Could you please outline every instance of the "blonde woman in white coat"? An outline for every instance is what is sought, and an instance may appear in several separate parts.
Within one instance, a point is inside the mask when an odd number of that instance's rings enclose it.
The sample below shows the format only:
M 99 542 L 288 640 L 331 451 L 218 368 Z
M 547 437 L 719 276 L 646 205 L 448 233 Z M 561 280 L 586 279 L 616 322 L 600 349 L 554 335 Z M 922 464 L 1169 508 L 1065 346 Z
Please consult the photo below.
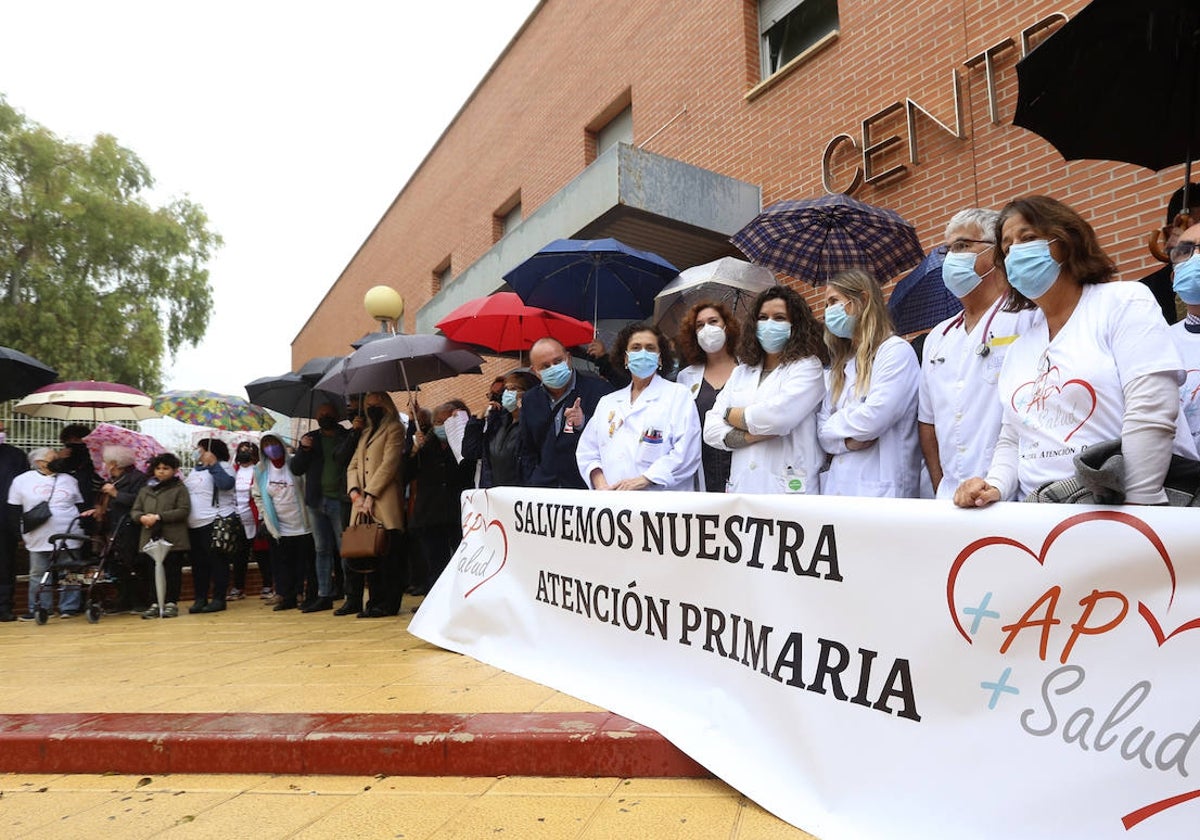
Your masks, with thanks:
M 879 285 L 870 273 L 860 270 L 848 270 L 835 275 L 826 286 L 825 341 L 830 351 L 830 373 L 828 391 L 819 416 L 819 436 L 822 447 L 830 456 L 828 471 L 823 475 L 821 493 L 829 495 L 918 498 L 921 460 L 916 423 L 920 370 L 919 358 L 907 342 L 895 335 Z
M 689 389 L 661 376 L 661 371 L 673 367 L 673 355 L 669 343 L 658 328 L 645 324 L 630 324 L 618 336 L 611 355 L 614 367 L 628 368 L 632 384 L 601 398 L 577 445 L 576 456 L 580 474 L 590 488 L 600 490 L 692 490 L 700 462 L 700 423 Z M 567 408 L 566 420 L 577 427 L 584 421 L 581 408 Z
M 709 413 L 704 426 L 704 440 L 711 446 L 733 452 L 728 492 L 817 494 L 818 474 L 825 458 L 817 439 L 817 413 L 825 393 L 823 365 L 827 357 L 821 326 L 799 294 L 787 287 L 776 286 L 763 291 L 751 305 L 738 353 L 742 363 L 736 368 Z
M 695 404 L 703 433 L 707 416 L 738 364 L 735 353 L 739 344 L 741 329 L 728 307 L 722 302 L 702 301 L 690 307 L 681 320 L 675 344 L 682 361 L 688 365 L 679 371 L 675 381 L 689 389 Z M 702 442 L 701 453 L 701 468 L 697 473 L 696 490 L 710 492 L 725 492 L 730 477 L 731 451 Z

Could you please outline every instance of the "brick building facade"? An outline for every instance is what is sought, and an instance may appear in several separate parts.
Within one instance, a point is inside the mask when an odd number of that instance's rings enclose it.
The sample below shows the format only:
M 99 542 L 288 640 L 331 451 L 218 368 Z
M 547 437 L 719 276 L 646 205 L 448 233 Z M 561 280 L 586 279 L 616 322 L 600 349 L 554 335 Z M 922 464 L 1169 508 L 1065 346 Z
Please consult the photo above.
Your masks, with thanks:
M 778 200 L 848 190 L 861 200 L 894 209 L 914 224 L 926 249 L 939 243 L 947 217 L 966 206 L 993 206 L 1029 192 L 1051 194 L 1078 208 L 1093 224 L 1125 280 L 1141 277 L 1158 267 L 1144 245 L 1149 231 L 1163 224 L 1167 198 L 1183 180 L 1180 166 L 1157 173 L 1122 163 L 1064 161 L 1048 143 L 1012 123 L 1017 87 L 1015 66 L 1022 53 L 1086 4 L 1077 0 L 819 0 L 835 10 L 835 28 L 806 52 L 763 80 L 759 6 L 797 7 L 795 0 L 546 0 L 537 7 L 320 302 L 293 342 L 293 362 L 347 351 L 347 343 L 374 326 L 362 307 L 363 293 L 377 283 L 392 286 L 407 299 L 404 331 L 425 332 L 459 302 L 500 289 L 502 273 L 559 236 L 611 235 L 665 255 L 681 269 L 732 252 L 726 238 L 759 209 Z M 583 183 L 609 163 L 596 157 L 613 125 L 628 143 L 613 166 L 614 197 L 591 215 L 580 210 L 597 192 Z M 429 387 L 424 404 L 459 394 L 475 406 L 488 374 Z M 489 375 L 514 365 L 499 359 L 484 369 Z

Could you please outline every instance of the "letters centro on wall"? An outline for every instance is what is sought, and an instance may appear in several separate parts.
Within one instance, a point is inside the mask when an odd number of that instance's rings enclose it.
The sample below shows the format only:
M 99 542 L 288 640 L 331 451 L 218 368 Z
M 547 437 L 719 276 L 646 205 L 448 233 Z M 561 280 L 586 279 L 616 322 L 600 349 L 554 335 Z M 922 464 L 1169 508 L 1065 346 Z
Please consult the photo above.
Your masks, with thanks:
M 963 127 L 960 68 L 955 66 L 950 73 L 953 98 L 953 127 L 947 124 L 909 97 L 894 102 L 863 119 L 859 139 L 842 132 L 829 140 L 824 149 L 821 162 L 822 184 L 827 192 L 853 195 L 865 184 L 882 184 L 896 181 L 908 173 L 908 165 L 900 164 L 879 168 L 880 158 L 904 140 L 900 135 L 877 136 L 880 125 L 897 119 L 900 112 L 904 114 L 909 163 L 916 166 L 919 162 L 918 127 L 917 116 L 922 115 L 939 129 L 955 139 L 962 140 L 967 137 Z M 997 57 L 1018 48 L 1023 59 L 1033 47 L 1034 38 L 1047 36 L 1069 19 L 1065 13 L 1055 12 L 1022 29 L 1016 38 L 1007 37 L 966 60 L 963 65 L 969 72 L 982 68 L 987 91 L 989 120 L 994 125 L 1001 125 L 997 106 L 995 61 Z M 851 158 L 856 161 L 847 183 L 839 183 L 834 172 L 834 159 L 847 150 L 858 153 Z

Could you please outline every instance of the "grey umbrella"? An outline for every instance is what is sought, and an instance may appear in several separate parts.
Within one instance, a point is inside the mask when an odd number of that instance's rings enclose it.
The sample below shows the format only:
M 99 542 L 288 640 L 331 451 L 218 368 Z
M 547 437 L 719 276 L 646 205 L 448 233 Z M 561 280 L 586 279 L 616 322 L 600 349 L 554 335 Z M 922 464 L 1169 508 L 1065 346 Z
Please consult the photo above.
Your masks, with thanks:
M 441 336 L 401 334 L 371 342 L 354 351 L 340 365 L 336 365 L 316 384 L 316 388 L 343 394 L 363 393 L 373 391 L 412 391 L 419 384 L 456 376 L 462 373 L 480 373 L 483 358 L 464 345 Z

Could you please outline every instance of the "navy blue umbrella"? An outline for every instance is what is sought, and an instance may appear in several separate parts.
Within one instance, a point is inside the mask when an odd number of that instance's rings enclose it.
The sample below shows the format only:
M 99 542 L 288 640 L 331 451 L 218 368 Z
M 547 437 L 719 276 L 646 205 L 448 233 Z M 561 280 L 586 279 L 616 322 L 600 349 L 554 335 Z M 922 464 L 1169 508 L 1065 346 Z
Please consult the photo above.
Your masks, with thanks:
M 911 272 L 898 282 L 888 302 L 888 308 L 895 325 L 896 332 L 903 335 L 928 329 L 961 311 L 961 303 L 945 286 L 942 279 L 942 265 L 945 255 L 939 247 L 925 257 Z
M 654 309 L 655 295 L 680 272 L 662 257 L 650 252 L 638 251 L 613 238 L 593 240 L 562 239 L 553 241 L 505 275 L 504 279 L 526 304 L 595 323 L 597 319 L 640 319 L 650 317 Z

